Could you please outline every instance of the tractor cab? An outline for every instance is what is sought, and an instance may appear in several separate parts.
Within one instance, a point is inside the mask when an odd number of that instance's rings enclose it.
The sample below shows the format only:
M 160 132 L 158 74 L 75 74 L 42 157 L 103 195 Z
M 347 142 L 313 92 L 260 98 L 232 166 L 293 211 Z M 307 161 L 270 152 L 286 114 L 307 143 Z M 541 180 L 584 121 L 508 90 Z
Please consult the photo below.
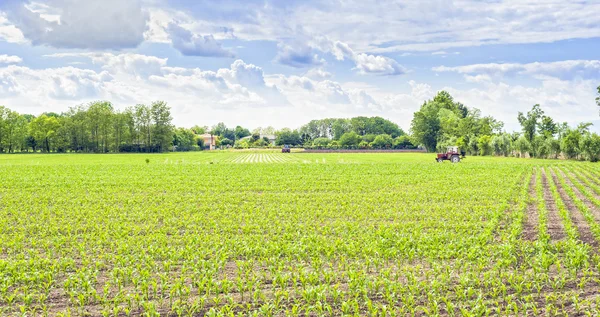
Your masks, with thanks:
M 436 157 L 436 161 L 440 163 L 441 163 L 446 160 L 450 160 L 452 163 L 456 163 L 460 162 L 461 158 L 465 157 L 465 152 L 460 151 L 458 146 L 448 146 L 446 152 L 444 153 L 438 153 Z

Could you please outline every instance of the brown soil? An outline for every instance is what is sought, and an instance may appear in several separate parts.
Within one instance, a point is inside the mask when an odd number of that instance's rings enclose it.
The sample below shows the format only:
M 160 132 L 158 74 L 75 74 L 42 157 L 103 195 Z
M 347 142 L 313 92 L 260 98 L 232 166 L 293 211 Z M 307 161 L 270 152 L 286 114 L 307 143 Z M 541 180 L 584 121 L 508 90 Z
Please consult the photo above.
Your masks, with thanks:
M 543 196 L 546 203 L 546 207 L 548 211 L 548 221 L 547 225 L 548 233 L 552 241 L 564 239 L 565 235 L 564 227 L 556 205 L 548 184 L 548 178 L 544 169 L 542 169 Z
M 559 169 L 559 171 L 565 180 L 567 184 L 571 186 L 577 198 L 581 200 L 586 206 L 590 211 L 596 221 L 600 220 L 600 209 L 591 202 L 579 189 L 574 186 L 573 182 L 569 179 L 564 171 Z M 586 185 L 582 183 L 581 183 L 584 187 Z M 571 175 L 570 172 L 569 175 Z
M 522 239 L 529 241 L 535 241 L 537 238 L 538 228 L 537 228 L 539 216 L 538 215 L 538 211 L 536 205 L 534 201 L 529 201 L 526 212 L 526 217 L 524 226 L 522 234 Z M 529 197 L 535 197 L 536 174 L 533 172 L 529 185 Z
M 556 185 L 562 200 L 563 200 L 569 212 L 573 225 L 577 227 L 579 232 L 580 240 L 584 242 L 593 246 L 598 245 L 591 231 L 589 226 L 584 217 L 574 204 L 571 199 L 562 187 L 554 171 L 552 169 L 551 174 L 553 179 Z

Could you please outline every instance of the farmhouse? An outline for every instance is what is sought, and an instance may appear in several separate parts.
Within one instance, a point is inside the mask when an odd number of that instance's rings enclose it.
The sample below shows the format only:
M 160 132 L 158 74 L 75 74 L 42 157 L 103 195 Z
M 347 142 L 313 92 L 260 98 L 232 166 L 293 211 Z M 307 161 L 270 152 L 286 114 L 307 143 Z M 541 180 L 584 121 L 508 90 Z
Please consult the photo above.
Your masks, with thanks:
M 209 133 L 207 133 L 200 135 L 204 142 L 204 147 L 210 149 L 210 150 L 214 150 L 216 146 L 216 137 Z

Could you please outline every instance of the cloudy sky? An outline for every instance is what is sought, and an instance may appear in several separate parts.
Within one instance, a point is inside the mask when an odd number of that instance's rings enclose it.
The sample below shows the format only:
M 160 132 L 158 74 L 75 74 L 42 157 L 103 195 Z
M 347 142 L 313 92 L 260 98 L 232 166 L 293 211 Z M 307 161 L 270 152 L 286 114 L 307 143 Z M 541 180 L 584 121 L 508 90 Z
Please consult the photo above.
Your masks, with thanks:
M 222 121 L 228 125 L 290 127 L 295 128 L 312 119 L 361 115 L 386 117 L 408 130 L 413 113 L 424 101 L 443 89 L 468 106 L 477 108 L 505 122 L 507 130 L 518 129 L 517 111 L 526 111 L 539 102 L 548 115 L 573 124 L 586 120 L 596 124 L 593 130 L 600 131 L 600 121 L 594 100 L 600 80 L 600 1 L 528 0 L 442 0 L 370 1 L 348 0 L 327 1 L 203 0 L 42 0 L 38 1 L 0 0 L 0 104 L 23 113 L 38 114 L 45 111 L 65 111 L 68 107 L 96 100 L 110 100 L 118 108 L 159 100 L 166 100 L 172 108 L 175 123 L 180 126 L 209 125 Z

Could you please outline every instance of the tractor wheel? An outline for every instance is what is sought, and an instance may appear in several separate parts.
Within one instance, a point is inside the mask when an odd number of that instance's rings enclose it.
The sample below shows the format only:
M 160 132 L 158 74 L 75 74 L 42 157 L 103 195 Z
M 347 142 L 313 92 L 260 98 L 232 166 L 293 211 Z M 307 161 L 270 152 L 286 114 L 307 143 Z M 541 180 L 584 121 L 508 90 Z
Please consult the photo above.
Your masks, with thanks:
M 452 163 L 456 163 L 460 162 L 460 157 L 456 155 L 454 157 L 453 155 L 451 159 Z
M 443 159 L 442 158 L 438 158 L 437 161 L 439 163 L 443 163 Z

